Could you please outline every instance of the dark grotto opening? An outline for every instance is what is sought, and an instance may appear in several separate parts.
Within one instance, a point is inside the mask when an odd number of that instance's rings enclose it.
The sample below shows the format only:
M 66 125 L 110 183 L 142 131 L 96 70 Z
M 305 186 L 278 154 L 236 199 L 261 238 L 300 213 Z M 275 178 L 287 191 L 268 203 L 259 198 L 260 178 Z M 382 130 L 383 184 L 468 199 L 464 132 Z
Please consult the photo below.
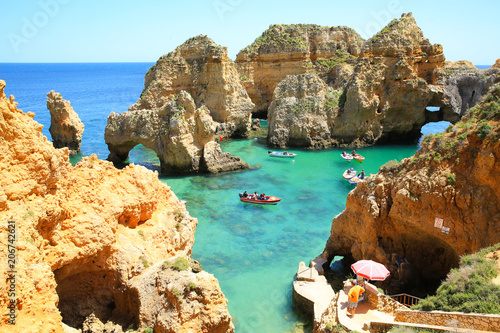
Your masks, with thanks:
M 65 324 L 74 328 L 81 329 L 85 320 L 89 315 L 93 314 L 103 323 L 110 321 L 125 328 L 131 325 L 136 325 L 138 321 L 138 314 L 130 304 L 130 296 L 128 291 L 118 279 L 118 273 L 110 270 L 99 270 L 98 265 L 90 265 L 82 265 L 73 272 L 67 274 L 72 268 L 65 267 L 54 272 L 57 284 L 56 290 L 59 297 L 59 302 L 58 307 Z

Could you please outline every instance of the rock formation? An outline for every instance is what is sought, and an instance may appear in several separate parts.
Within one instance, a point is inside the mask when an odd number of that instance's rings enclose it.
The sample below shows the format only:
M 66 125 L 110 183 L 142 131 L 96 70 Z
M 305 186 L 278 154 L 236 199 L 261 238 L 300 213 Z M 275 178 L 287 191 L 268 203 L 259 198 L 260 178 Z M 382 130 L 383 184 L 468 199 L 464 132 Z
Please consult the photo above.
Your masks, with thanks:
M 52 137 L 54 146 L 56 148 L 60 148 L 67 147 L 71 150 L 76 152 L 80 151 L 82 135 L 84 130 L 84 126 L 76 113 L 71 106 L 69 101 L 63 99 L 60 93 L 57 93 L 52 90 L 47 95 L 47 107 L 50 112 L 51 118 L 51 124 L 49 131 Z
M 290 146 L 301 147 L 326 148 L 336 143 L 332 140 L 333 120 L 336 116 L 338 107 L 338 98 L 340 93 L 327 86 L 316 74 L 304 74 L 302 75 L 290 75 L 279 84 L 275 90 L 273 99 L 268 112 L 268 121 L 269 125 L 268 142 L 271 146 L 284 147 Z
M 250 130 L 251 112 L 254 106 L 240 82 L 239 75 L 233 62 L 227 56 L 227 48 L 216 44 L 206 36 L 200 35 L 190 39 L 170 53 L 161 57 L 154 66 L 150 68 L 145 77 L 145 87 L 139 100 L 128 109 L 131 111 L 144 109 L 156 111 L 162 108 L 170 95 L 178 94 L 183 90 L 187 91 L 193 98 L 197 107 L 206 106 L 214 120 L 220 123 L 217 133 L 229 136 L 244 137 L 248 136 Z
M 305 73 L 316 73 L 329 86 L 342 92 L 333 104 L 338 104 L 338 111 L 333 119 L 329 119 L 329 125 L 321 128 L 326 132 L 314 134 L 328 144 L 311 144 L 305 147 L 316 148 L 332 146 L 364 146 L 382 142 L 414 141 L 418 139 L 422 126 L 429 122 L 446 120 L 455 123 L 460 119 L 468 108 L 473 107 L 485 93 L 499 78 L 497 69 L 479 70 L 468 61 L 446 62 L 441 44 L 429 44 L 410 12 L 393 21 L 381 31 L 364 43 L 356 33 L 346 28 L 334 28 L 305 25 L 274 25 L 252 44 L 240 52 L 236 61 L 243 82 L 258 111 L 263 109 L 266 114 L 271 112 L 271 108 L 265 111 L 270 104 L 272 92 L 287 75 L 297 75 Z M 268 114 L 269 128 L 283 128 L 288 139 L 283 138 L 284 133 L 270 132 L 268 141 L 271 145 L 304 147 L 304 133 L 318 129 L 317 124 L 310 128 L 303 122 L 301 131 L 288 132 L 285 123 L 272 124 L 274 120 L 280 122 L 285 119 Z M 287 99 L 288 110 L 300 109 L 299 100 Z M 437 107 L 438 111 L 430 112 L 427 107 Z
M 419 296 L 431 286 L 435 288 L 452 267 L 458 266 L 459 256 L 474 252 L 488 245 L 500 242 L 500 193 L 498 181 L 500 177 L 500 144 L 497 138 L 500 133 L 498 124 L 500 111 L 500 86 L 496 85 L 480 105 L 470 110 L 467 116 L 444 134 L 426 136 L 422 143 L 423 147 L 413 157 L 404 159 L 400 162 L 392 161 L 381 167 L 378 174 L 372 175 L 350 192 L 347 199 L 346 210 L 333 219 L 330 236 L 327 242 L 324 253 L 331 260 L 335 254 L 346 256 L 347 260 L 372 259 L 387 265 L 392 274 L 383 287 L 394 292 L 404 290 Z
M 242 81 L 250 97 L 255 105 L 255 111 L 261 111 L 261 116 L 266 117 L 267 110 L 271 102 L 274 90 L 280 82 L 289 75 L 295 75 L 316 72 L 326 79 L 337 64 L 353 62 L 361 49 L 363 39 L 352 29 L 345 27 L 330 27 L 306 24 L 288 25 L 279 24 L 273 25 L 251 44 L 239 52 L 235 61 Z
M 498 59 L 497 59 L 494 65 L 492 65 L 493 68 L 497 68 L 500 69 L 500 58 Z
M 373 144 L 378 141 L 385 140 L 399 141 L 418 138 L 422 125 L 426 124 L 425 111 L 427 106 L 445 106 L 439 99 L 438 93 L 439 89 L 434 86 L 438 83 L 438 70 L 443 67 L 445 59 L 441 44 L 432 45 L 424 36 L 411 14 L 403 14 L 401 18 L 394 20 L 378 33 L 367 41 L 364 45 L 352 79 L 345 90 L 345 97 L 341 103 L 339 117 L 335 122 L 335 135 L 340 142 L 353 143 L 357 140 L 357 145 Z
M 248 168 L 248 164 L 238 157 L 234 157 L 227 153 L 222 153 L 218 144 L 214 142 L 214 135 L 217 125 L 213 120 L 207 107 L 203 106 L 197 109 L 193 99 L 187 92 L 182 91 L 177 95 L 171 95 L 165 100 L 161 108 L 149 110 L 133 110 L 119 114 L 111 113 L 109 117 L 105 132 L 105 140 L 110 151 L 109 160 L 114 161 L 124 161 L 133 147 L 139 143 L 156 152 L 160 160 L 162 173 L 176 174 L 202 172 L 217 172 L 244 169 Z
M 112 321 L 122 327 L 154 327 L 156 332 L 233 332 L 234 328 L 226 306 L 226 301 L 214 277 L 204 272 L 196 274 L 187 264 L 191 253 L 197 220 L 191 217 L 184 206 L 166 184 L 159 182 L 157 173 L 132 164 L 122 170 L 115 169 L 110 162 L 98 160 L 95 155 L 85 158 L 74 167 L 69 164 L 69 149 L 55 149 L 41 132 L 42 126 L 33 120 L 34 113 L 26 114 L 19 110 L 13 97 L 6 98 L 4 93 L 5 81 L 0 82 L 0 218 L 5 224 L 0 230 L 1 239 L 7 244 L 7 220 L 12 226 L 16 261 L 10 269 L 15 270 L 15 326 L 8 324 L 10 317 L 1 316 L 0 331 L 19 332 L 63 332 L 63 324 L 80 328 L 86 318 L 92 315 L 103 322 Z M 5 282 L 0 287 L 0 304 L 5 310 L 10 302 Z M 158 283 L 158 289 L 152 291 L 151 286 Z M 7 259 L 7 245 L 2 250 Z

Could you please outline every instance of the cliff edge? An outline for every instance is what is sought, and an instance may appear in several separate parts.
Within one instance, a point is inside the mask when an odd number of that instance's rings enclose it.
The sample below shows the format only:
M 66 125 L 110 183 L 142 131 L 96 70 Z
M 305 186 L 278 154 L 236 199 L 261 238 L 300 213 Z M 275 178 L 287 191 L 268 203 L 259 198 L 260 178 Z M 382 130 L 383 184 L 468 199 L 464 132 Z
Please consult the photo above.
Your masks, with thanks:
M 457 267 L 460 256 L 477 251 L 485 246 L 500 242 L 500 193 L 498 181 L 500 177 L 500 144 L 498 140 L 500 133 L 500 85 L 495 85 L 479 105 L 469 111 L 463 119 L 444 133 L 426 136 L 422 142 L 422 147 L 413 157 L 404 159 L 400 162 L 392 161 L 381 167 L 378 173 L 361 182 L 347 197 L 346 210 L 333 219 L 331 233 L 326 245 L 324 254 L 331 260 L 335 254 L 346 256 L 347 260 L 372 259 L 387 265 L 392 274 L 384 283 L 384 288 L 394 292 L 403 290 L 415 295 L 422 295 L 425 291 L 436 287 L 452 267 Z
M 12 332 L 63 332 L 63 325 L 81 328 L 88 317 L 95 317 L 104 322 L 111 321 L 122 327 L 152 327 L 157 332 L 234 332 L 234 327 L 226 306 L 227 301 L 221 291 L 217 281 L 213 276 L 200 270 L 190 258 L 197 220 L 191 217 L 184 206 L 166 184 L 159 182 L 157 174 L 142 167 L 131 165 L 121 170 L 115 169 L 110 162 L 98 160 L 95 155 L 85 158 L 73 168 L 69 162 L 69 149 L 55 149 L 41 132 L 42 126 L 33 120 L 34 114 L 17 109 L 13 96 L 7 99 L 4 93 L 5 81 L 0 81 L 0 217 L 3 224 L 0 229 L 2 244 L 12 245 L 1 247 L 5 265 L 9 254 L 13 258 L 9 268 L 14 274 L 2 270 L 2 278 L 10 283 L 0 284 L 0 307 L 10 310 L 11 316 L 1 316 L 0 330 Z M 157 288 L 149 288 L 159 283 L 159 278 L 163 284 Z

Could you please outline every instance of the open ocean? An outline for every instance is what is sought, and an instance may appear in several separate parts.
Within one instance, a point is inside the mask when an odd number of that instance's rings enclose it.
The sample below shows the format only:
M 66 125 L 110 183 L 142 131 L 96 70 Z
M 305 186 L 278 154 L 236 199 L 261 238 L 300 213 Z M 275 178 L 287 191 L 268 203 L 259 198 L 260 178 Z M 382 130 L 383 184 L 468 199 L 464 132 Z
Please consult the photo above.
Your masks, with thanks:
M 340 158 L 340 149 L 318 151 L 289 149 L 299 155 L 294 159 L 280 159 L 267 157 L 268 148 L 263 139 L 227 140 L 222 143 L 222 149 L 242 158 L 255 168 L 244 172 L 176 177 L 159 177 L 168 184 L 180 199 L 187 200 L 187 208 L 192 216 L 199 219 L 192 257 L 202 264 L 203 269 L 215 275 L 228 301 L 228 307 L 238 333 L 248 332 L 273 333 L 297 331 L 311 332 L 311 320 L 293 309 L 291 294 L 292 283 L 300 261 L 307 263 L 322 252 L 330 233 L 332 218 L 344 210 L 347 194 L 354 188 L 342 179 L 342 173 L 351 165 L 359 172 L 363 168 L 367 174 L 376 173 L 381 165 L 390 160 L 412 156 L 418 150 L 418 144 L 379 146 L 356 150 L 367 158 L 363 163 L 355 162 L 348 163 Z M 60 93 L 64 99 L 69 100 L 85 126 L 82 142 L 82 152 L 72 160 L 73 164 L 83 156 L 94 154 L 105 160 L 109 152 L 104 141 L 104 131 L 109 112 L 123 112 L 140 97 L 144 83 L 144 75 L 154 63 L 14 64 L 0 63 L 0 79 L 7 82 L 6 95 L 14 94 L 20 110 L 36 112 L 35 120 L 44 125 L 43 132 L 50 140 L 50 114 L 46 107 L 46 96 L 50 89 Z M 276 206 L 255 206 L 239 202 L 238 193 L 246 190 L 281 197 L 282 201 Z M 132 150 L 129 161 L 159 171 L 159 162 L 155 153 L 140 145 Z M 424 126 L 423 133 L 442 131 L 449 123 L 441 122 Z

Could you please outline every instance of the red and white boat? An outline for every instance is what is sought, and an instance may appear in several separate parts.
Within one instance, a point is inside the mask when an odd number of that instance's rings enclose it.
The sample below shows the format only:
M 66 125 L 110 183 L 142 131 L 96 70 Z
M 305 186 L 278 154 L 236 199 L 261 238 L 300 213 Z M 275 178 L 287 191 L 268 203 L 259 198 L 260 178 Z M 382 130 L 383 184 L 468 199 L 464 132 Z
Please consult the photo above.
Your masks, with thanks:
M 348 180 L 356 176 L 357 174 L 356 170 L 353 170 L 350 169 L 346 170 L 343 174 L 343 178 L 347 180 Z
M 241 192 L 240 194 L 240 201 L 249 203 L 265 205 L 277 205 L 280 200 L 281 202 L 281 198 L 276 197 L 272 196 L 266 196 L 262 199 L 258 199 L 260 198 L 258 196 L 255 200 L 253 195 L 249 195 L 245 197 Z

